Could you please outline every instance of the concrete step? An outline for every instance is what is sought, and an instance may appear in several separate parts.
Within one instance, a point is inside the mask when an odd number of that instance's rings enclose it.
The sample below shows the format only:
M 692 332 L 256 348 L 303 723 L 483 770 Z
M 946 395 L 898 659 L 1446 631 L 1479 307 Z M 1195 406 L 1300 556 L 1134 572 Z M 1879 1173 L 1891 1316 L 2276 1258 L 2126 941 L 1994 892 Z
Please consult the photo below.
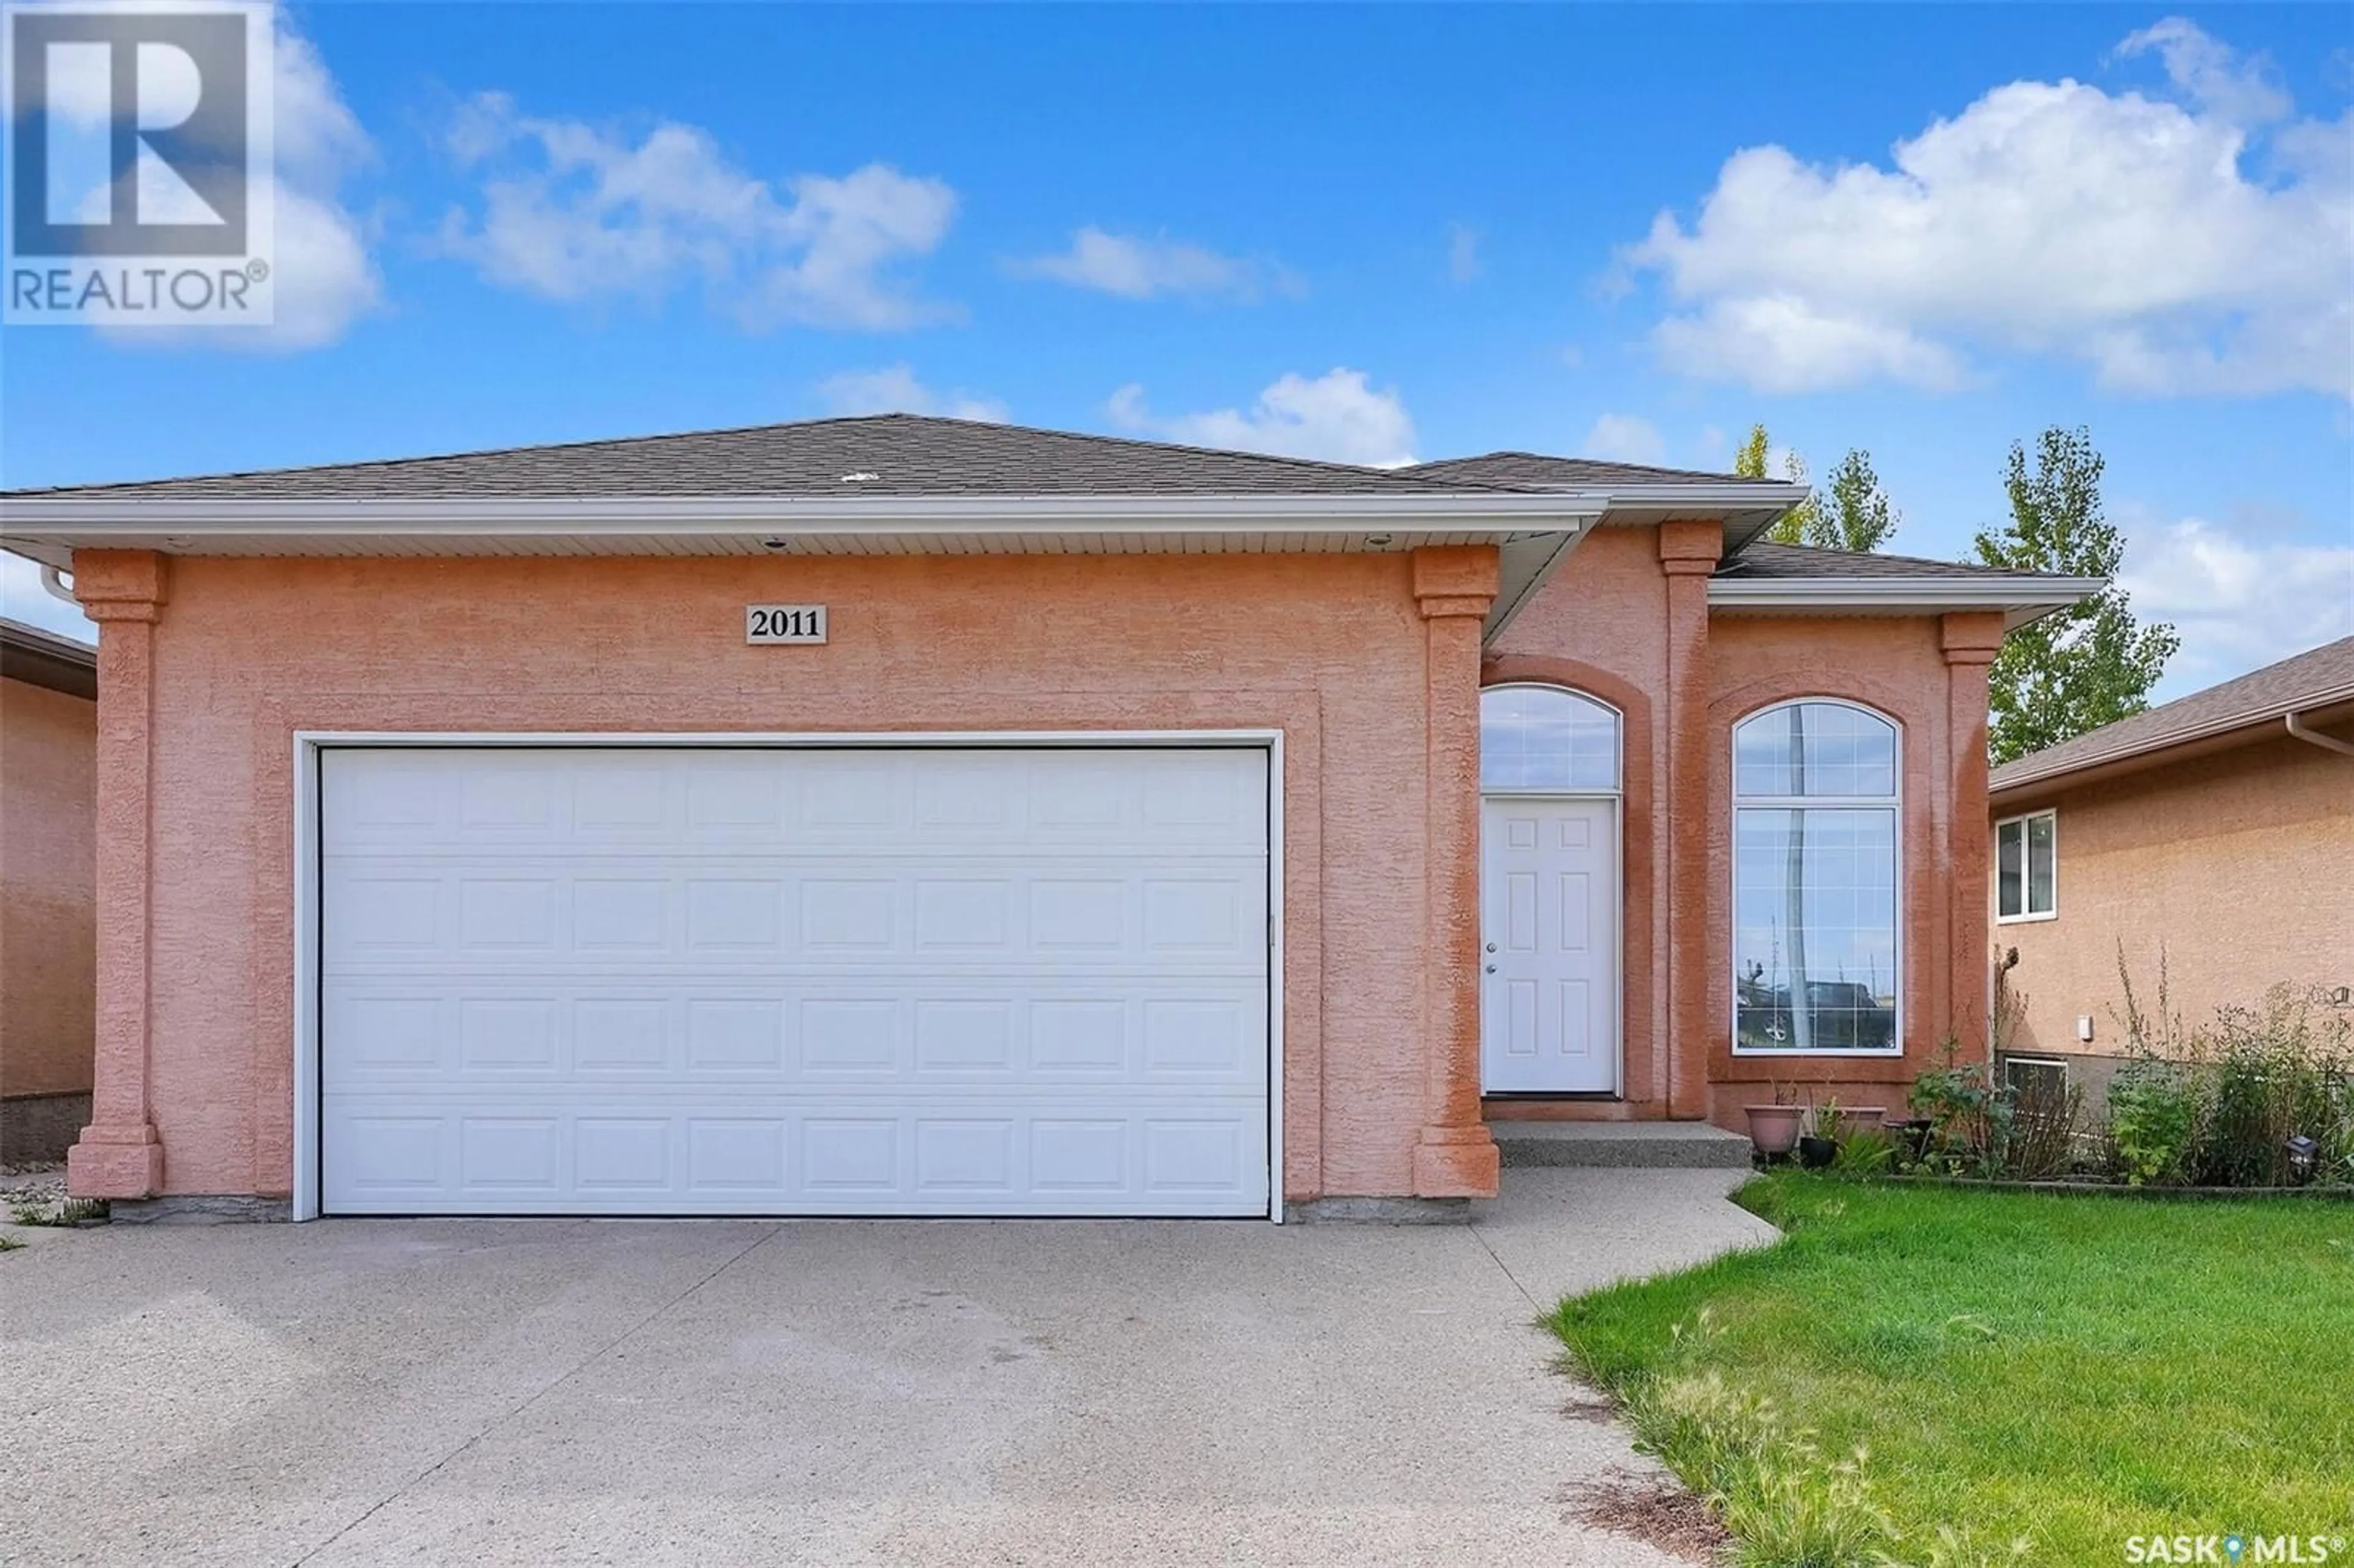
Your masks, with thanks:
M 1505 1167 L 1583 1166 L 1670 1168 L 1740 1168 L 1751 1164 L 1750 1139 L 1703 1122 L 1574 1122 L 1495 1121 L 1489 1124 Z

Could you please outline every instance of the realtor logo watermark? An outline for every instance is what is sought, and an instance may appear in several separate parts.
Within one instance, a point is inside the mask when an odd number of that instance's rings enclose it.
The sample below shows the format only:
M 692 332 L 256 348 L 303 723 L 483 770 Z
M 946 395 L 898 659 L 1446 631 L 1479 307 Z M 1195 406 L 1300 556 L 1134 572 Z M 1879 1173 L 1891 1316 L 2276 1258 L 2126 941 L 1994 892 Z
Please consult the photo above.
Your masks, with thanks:
M 271 7 L 257 0 L 21 0 L 0 5 L 0 92 L 7 138 L 5 321 L 8 323 L 131 326 L 270 325 L 274 316 Z

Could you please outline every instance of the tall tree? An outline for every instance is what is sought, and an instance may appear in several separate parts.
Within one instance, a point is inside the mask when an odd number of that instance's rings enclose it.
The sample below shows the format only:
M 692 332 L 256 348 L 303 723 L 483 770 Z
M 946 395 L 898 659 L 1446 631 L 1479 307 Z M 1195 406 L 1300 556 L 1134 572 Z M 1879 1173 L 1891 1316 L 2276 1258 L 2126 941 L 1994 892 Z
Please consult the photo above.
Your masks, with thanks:
M 1810 530 L 1816 527 L 1819 508 L 1817 497 L 1810 489 L 1808 496 L 1774 523 L 1763 536 L 1784 545 L 1804 543 Z M 1734 473 L 1750 478 L 1767 478 L 1771 443 L 1766 425 L 1756 422 L 1734 457 Z M 1808 476 L 1804 459 L 1794 450 L 1786 449 L 1782 455 L 1782 478 L 1794 483 L 1806 483 Z
M 1876 475 L 1867 452 L 1852 448 L 1830 474 L 1829 505 L 1818 509 L 1818 526 L 1805 542 L 1864 554 L 1877 549 L 1893 535 L 1901 519 Z
M 1777 543 L 1867 553 L 1881 546 L 1893 533 L 1901 518 L 1886 494 L 1865 451 L 1852 448 L 1831 473 L 1829 498 L 1813 491 L 1769 528 L 1764 537 Z M 1766 478 L 1772 445 L 1766 425 L 1756 423 L 1735 455 L 1734 472 L 1746 477 Z M 1782 455 L 1782 478 L 1804 484 L 1809 476 L 1803 456 L 1787 448 Z
M 2112 581 L 2111 587 L 2085 600 L 2009 634 L 1989 673 L 1989 757 L 1999 765 L 2147 709 L 2148 694 L 2180 641 L 2171 624 L 2139 625 L 2129 610 L 2128 596 Z M 2123 557 L 2123 538 L 2104 515 L 2099 486 L 2105 465 L 2085 429 L 2052 427 L 2039 437 L 2032 471 L 2023 444 L 2012 443 L 2004 481 L 2012 515 L 2003 527 L 1978 531 L 1974 542 L 1978 562 L 1994 567 L 2113 579 Z

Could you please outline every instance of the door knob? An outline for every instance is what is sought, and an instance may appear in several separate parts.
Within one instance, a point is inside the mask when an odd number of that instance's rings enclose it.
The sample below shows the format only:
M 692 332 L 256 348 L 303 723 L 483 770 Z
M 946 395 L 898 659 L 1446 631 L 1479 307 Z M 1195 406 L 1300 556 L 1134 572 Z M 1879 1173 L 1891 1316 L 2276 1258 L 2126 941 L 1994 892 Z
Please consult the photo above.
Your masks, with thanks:
M 1491 963 L 1485 966 L 1486 972 L 1493 974 L 1497 969 L 1497 966 Z

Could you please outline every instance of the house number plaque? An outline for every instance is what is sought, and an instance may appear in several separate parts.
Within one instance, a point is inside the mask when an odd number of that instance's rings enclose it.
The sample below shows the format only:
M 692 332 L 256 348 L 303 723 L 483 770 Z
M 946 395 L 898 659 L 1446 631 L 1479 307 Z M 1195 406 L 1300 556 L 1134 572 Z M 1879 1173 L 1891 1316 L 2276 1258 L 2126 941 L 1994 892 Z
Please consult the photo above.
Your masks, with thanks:
M 823 644 L 827 642 L 827 606 L 818 605 L 748 605 L 746 610 L 746 640 L 748 644 Z

